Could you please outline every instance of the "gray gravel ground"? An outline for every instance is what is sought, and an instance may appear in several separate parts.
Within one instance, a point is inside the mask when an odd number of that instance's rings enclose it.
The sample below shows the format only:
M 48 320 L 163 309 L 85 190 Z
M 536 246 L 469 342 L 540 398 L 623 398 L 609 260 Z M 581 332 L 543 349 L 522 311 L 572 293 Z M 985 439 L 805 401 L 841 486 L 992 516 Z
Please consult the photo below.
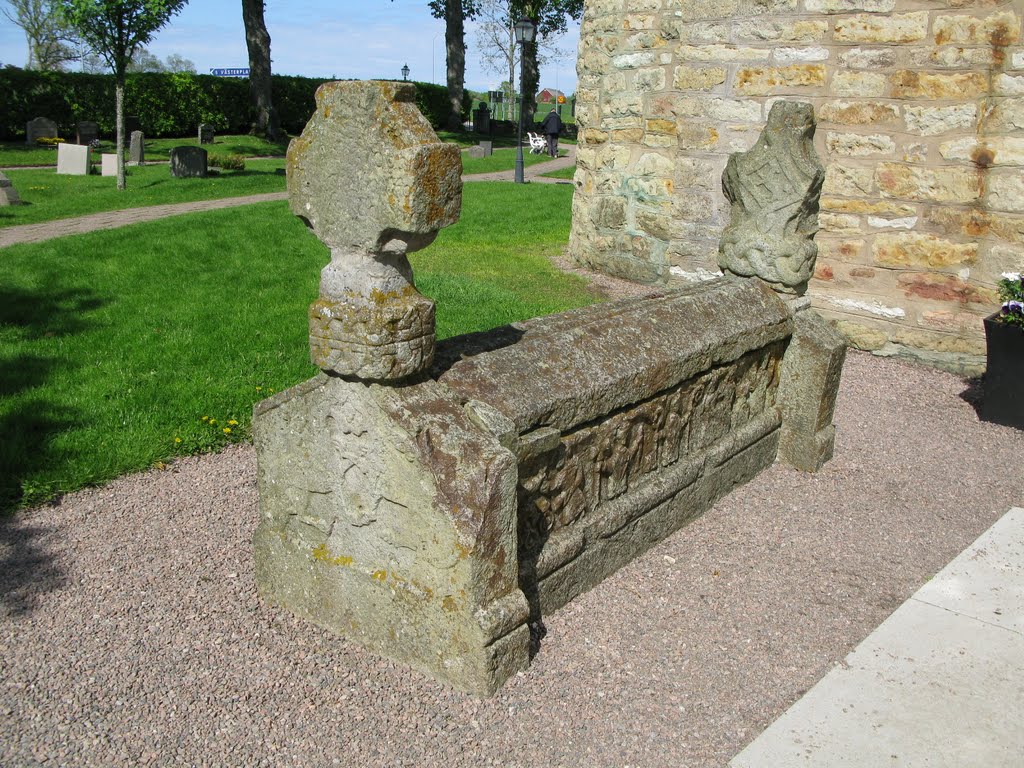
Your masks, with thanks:
M 1024 433 L 980 422 L 962 395 L 968 385 L 952 375 L 852 352 L 847 363 L 837 416 L 839 434 L 835 460 L 815 476 L 776 466 L 720 502 L 713 510 L 545 621 L 548 631 L 533 665 L 490 700 L 473 699 L 360 650 L 261 602 L 255 591 L 249 539 L 257 521 L 253 450 L 244 446 L 123 479 L 0 522 L 0 594 L 6 614 L 0 621 L 0 766 L 545 766 L 722 766 L 942 566 L 1013 505 L 1024 503 Z

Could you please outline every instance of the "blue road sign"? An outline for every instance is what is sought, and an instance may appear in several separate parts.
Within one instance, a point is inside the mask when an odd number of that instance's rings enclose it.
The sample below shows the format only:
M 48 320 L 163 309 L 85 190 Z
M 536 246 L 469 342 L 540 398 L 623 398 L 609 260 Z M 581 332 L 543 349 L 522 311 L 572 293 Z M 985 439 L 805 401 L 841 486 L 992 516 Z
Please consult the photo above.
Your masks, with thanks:
M 215 68 L 210 70 L 211 74 L 215 76 L 230 77 L 248 77 L 250 73 L 249 68 Z

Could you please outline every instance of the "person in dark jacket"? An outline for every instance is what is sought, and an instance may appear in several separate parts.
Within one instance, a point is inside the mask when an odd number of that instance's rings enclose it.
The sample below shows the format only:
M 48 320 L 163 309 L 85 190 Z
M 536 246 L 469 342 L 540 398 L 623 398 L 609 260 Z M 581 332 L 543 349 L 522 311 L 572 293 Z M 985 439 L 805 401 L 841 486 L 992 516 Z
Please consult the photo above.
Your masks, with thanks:
M 558 157 L 558 138 L 563 126 L 563 123 L 559 114 L 557 113 L 556 108 L 552 108 L 548 115 L 544 119 L 541 125 L 541 129 L 546 136 L 548 149 L 548 154 L 553 158 Z

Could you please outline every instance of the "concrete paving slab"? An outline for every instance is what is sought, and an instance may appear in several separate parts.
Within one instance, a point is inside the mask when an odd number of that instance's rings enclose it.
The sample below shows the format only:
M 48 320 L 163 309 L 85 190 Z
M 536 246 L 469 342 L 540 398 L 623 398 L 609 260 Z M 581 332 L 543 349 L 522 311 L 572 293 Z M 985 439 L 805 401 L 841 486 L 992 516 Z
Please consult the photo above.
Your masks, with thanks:
M 1014 768 L 1024 765 L 1024 631 L 1024 509 L 1014 508 L 894 613 L 841 663 L 729 763 L 732 768 L 847 767 L 900 766 Z
M 1005 515 L 937 575 L 914 595 L 914 599 L 1006 628 L 1024 633 L 1024 511 L 1016 508 Z M 1020 762 L 1024 766 L 1024 755 Z

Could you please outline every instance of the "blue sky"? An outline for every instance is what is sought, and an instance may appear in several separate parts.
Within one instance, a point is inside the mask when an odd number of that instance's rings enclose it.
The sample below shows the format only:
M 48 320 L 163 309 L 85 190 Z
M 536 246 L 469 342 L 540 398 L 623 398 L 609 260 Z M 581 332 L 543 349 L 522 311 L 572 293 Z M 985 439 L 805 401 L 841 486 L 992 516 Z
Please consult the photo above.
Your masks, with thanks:
M 403 64 L 410 66 L 410 80 L 444 83 L 445 77 L 444 23 L 430 16 L 427 0 L 333 0 L 307 0 L 303 1 L 267 0 L 265 17 L 271 40 L 274 73 L 319 77 L 358 78 L 400 78 Z M 155 37 L 148 49 L 161 58 L 176 52 L 193 61 L 201 74 L 215 67 L 248 67 L 240 0 L 194 0 Z M 542 67 L 540 87 L 556 87 L 570 94 L 575 90 L 575 54 L 578 38 L 578 25 L 558 45 L 569 53 L 559 62 Z M 0 63 L 23 66 L 28 56 L 24 33 L 0 13 Z M 467 28 L 467 86 L 477 91 L 495 88 L 503 78 L 482 69 L 471 28 Z

